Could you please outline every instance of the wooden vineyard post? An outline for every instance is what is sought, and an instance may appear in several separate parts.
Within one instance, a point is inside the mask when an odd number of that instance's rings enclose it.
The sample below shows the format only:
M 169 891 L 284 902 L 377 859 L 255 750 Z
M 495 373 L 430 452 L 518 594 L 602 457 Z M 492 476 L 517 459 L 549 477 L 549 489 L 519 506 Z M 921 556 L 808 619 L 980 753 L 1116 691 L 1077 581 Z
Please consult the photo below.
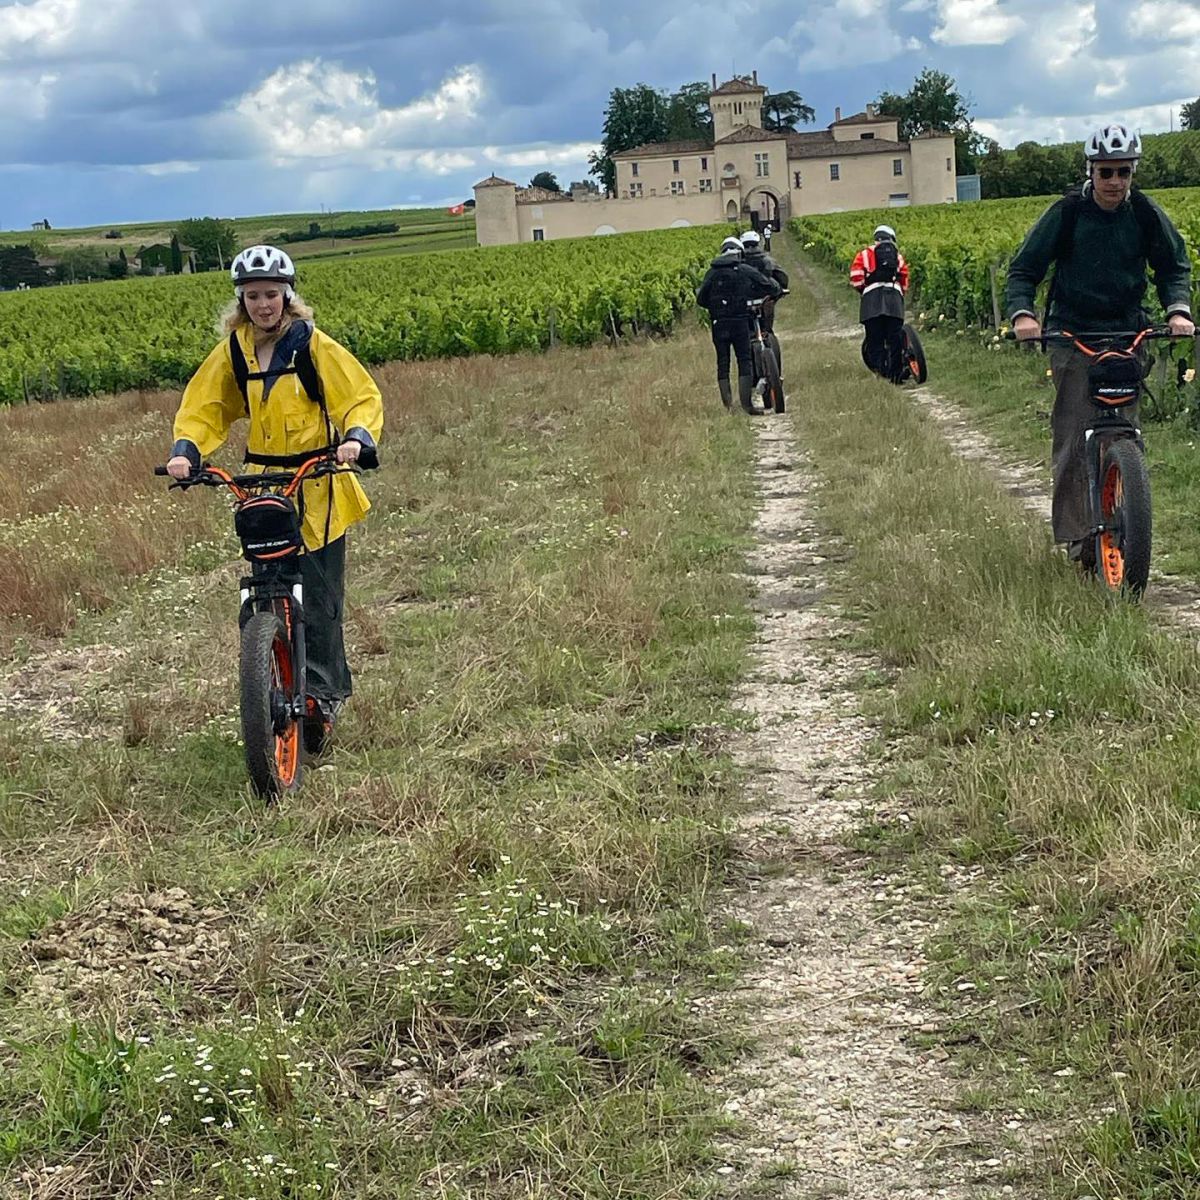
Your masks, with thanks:
M 999 330 L 1002 323 L 997 284 L 997 265 L 993 262 L 989 267 L 989 273 L 994 327 Z

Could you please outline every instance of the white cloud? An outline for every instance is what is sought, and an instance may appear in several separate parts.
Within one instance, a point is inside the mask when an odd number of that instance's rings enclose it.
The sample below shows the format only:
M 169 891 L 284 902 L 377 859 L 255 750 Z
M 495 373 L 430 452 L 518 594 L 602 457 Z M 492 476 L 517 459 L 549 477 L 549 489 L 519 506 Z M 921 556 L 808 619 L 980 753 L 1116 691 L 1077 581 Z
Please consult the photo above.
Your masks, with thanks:
M 1005 43 L 1024 27 L 1024 22 L 1020 17 L 1002 12 L 997 0 L 938 0 L 938 13 L 939 23 L 931 35 L 934 41 L 944 45 L 992 45 Z
M 556 144 L 514 149 L 509 149 L 493 146 L 485 147 L 483 152 L 488 161 L 502 166 L 517 167 L 547 167 L 555 165 L 573 164 L 585 161 L 592 152 L 599 150 L 599 144 L 587 142 Z
M 142 164 L 136 169 L 142 173 L 154 177 L 159 177 L 194 173 L 200 170 L 199 164 L 180 160 L 166 161 L 146 164 Z
M 1128 30 L 1136 36 L 1161 41 L 1193 41 L 1200 38 L 1200 5 L 1172 0 L 1142 0 L 1128 16 Z
M 1010 148 L 1025 140 L 1049 144 L 1081 140 L 1101 125 L 1118 120 L 1139 131 L 1146 133 L 1164 131 L 1169 128 L 1173 108 L 1177 128 L 1179 108 L 1189 97 L 1171 101 L 1129 108 L 1116 113 L 1107 109 L 1072 115 L 1040 115 L 1032 113 L 1025 107 L 1019 107 L 1006 117 L 991 119 L 979 119 L 974 122 L 976 130 Z
M 27 57 L 30 50 L 54 49 L 68 41 L 76 31 L 80 13 L 80 0 L 32 0 L 32 3 L 19 3 L 0 8 L 0 58 Z
M 314 59 L 278 69 L 253 91 L 242 96 L 233 107 L 254 134 L 279 160 L 325 158 L 346 155 L 366 156 L 399 147 L 426 146 L 452 130 L 467 126 L 476 116 L 483 92 L 482 75 L 476 66 L 460 67 L 445 79 L 437 90 L 404 106 L 388 108 L 380 104 L 373 71 L 352 71 Z
M 1038 22 L 1032 36 L 1032 44 L 1044 51 L 1046 67 L 1053 71 L 1063 70 L 1073 64 L 1085 49 L 1096 40 L 1097 32 L 1096 10 L 1094 2 L 1077 7 L 1073 6 L 1047 12 Z

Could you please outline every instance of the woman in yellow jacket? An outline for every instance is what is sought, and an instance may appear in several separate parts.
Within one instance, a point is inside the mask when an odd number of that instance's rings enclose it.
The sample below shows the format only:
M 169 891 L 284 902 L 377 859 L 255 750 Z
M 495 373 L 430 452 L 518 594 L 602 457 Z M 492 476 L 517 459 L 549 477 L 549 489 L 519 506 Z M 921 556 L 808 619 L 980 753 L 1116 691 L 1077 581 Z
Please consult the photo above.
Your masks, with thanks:
M 295 268 L 287 253 L 266 245 L 245 249 L 230 266 L 237 297 L 222 319 L 228 338 L 217 345 L 187 385 L 174 424 L 175 442 L 166 468 L 175 479 L 184 479 L 223 444 L 235 419 L 250 417 L 245 462 L 265 468 L 296 466 L 314 453 L 335 445 L 338 462 L 374 465 L 383 419 L 381 394 L 369 373 L 344 346 L 314 327 L 311 309 L 295 294 Z M 305 482 L 302 531 L 307 551 L 301 558 L 305 601 L 308 696 L 306 743 L 310 752 L 324 749 L 339 706 L 351 693 L 352 683 L 344 649 L 342 623 L 347 528 L 366 514 L 370 505 L 355 475 L 348 473 Z

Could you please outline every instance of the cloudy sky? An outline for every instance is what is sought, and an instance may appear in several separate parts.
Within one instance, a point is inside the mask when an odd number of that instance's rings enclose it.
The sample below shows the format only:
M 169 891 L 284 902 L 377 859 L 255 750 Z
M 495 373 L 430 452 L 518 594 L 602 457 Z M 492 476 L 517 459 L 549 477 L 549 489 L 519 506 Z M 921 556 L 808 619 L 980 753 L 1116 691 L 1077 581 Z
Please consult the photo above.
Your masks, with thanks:
M 644 82 L 660 87 L 755 69 L 771 90 L 798 89 L 827 125 L 836 105 L 853 112 L 885 89 L 903 91 L 927 64 L 950 72 L 973 99 L 977 127 L 1003 142 L 1080 137 L 1098 118 L 1125 115 L 1148 131 L 1167 128 L 1170 108 L 1200 94 L 1200 0 L 684 0 L 659 6 L 640 0 L 278 0 L 0 0 L 0 228 L 21 228 L 44 216 L 57 226 L 183 217 L 454 203 L 491 170 L 521 183 L 545 166 L 565 181 L 583 176 L 610 88 Z

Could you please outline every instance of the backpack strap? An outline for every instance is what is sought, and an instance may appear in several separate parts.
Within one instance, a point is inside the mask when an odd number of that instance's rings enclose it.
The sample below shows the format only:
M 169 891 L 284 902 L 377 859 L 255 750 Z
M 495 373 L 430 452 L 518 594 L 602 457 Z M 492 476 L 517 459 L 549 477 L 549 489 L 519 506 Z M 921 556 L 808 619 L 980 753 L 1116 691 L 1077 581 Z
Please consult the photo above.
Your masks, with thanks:
M 1062 215 L 1053 258 L 1055 270 L 1048 290 L 1042 324 L 1044 329 L 1056 291 L 1060 263 L 1071 258 L 1074 248 L 1074 239 L 1080 213 L 1085 201 L 1083 187 L 1076 187 L 1068 191 L 1057 203 Z M 1139 227 L 1143 255 L 1148 259 L 1159 239 L 1160 229 L 1157 213 L 1151 201 L 1140 189 L 1132 188 L 1130 194 L 1130 203 Z

